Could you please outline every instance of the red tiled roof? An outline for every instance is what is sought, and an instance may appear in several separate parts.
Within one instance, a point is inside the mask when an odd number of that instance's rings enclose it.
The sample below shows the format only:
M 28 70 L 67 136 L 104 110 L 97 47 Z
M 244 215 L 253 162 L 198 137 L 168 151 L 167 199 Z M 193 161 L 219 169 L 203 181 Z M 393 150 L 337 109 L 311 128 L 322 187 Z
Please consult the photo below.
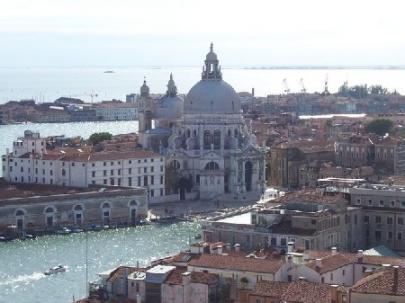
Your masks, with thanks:
M 358 258 L 356 253 L 340 253 L 323 255 L 322 252 L 310 252 L 309 256 L 322 259 L 321 264 L 320 273 L 325 273 L 331 271 L 349 264 L 352 264 L 358 262 Z M 362 258 L 362 264 L 369 265 L 380 265 L 387 264 L 401 266 L 405 266 L 405 258 L 398 258 L 390 257 L 376 256 L 364 255 Z M 316 261 L 315 260 L 307 262 L 307 267 L 316 270 Z
M 208 268 L 223 269 L 233 270 L 240 271 L 245 271 L 265 273 L 276 273 L 284 263 L 282 259 L 261 259 L 242 257 L 223 255 L 203 254 L 196 258 L 192 260 L 189 264 L 191 266 Z
M 352 288 L 352 292 L 356 293 L 371 294 L 389 295 L 398 296 L 405 296 L 405 268 L 389 268 L 373 274 L 362 279 L 357 282 Z
M 210 273 L 198 272 L 192 272 L 191 275 L 191 282 L 193 283 L 197 283 L 210 285 L 214 284 L 218 282 L 218 275 Z
M 309 282 L 305 281 L 285 282 L 263 281 L 257 283 L 254 290 L 251 294 L 252 295 L 276 298 L 281 301 L 303 303 L 328 303 L 332 302 L 332 292 L 331 294 L 332 287 L 325 284 Z
M 54 160 L 71 161 L 80 162 L 103 161 L 107 161 L 125 159 L 153 158 L 160 157 L 159 154 L 149 150 L 145 150 L 121 151 L 112 151 L 92 152 L 86 151 L 80 152 L 76 150 L 74 151 L 66 151 L 64 149 L 60 150 L 56 150 L 43 155 L 42 158 L 44 160 Z

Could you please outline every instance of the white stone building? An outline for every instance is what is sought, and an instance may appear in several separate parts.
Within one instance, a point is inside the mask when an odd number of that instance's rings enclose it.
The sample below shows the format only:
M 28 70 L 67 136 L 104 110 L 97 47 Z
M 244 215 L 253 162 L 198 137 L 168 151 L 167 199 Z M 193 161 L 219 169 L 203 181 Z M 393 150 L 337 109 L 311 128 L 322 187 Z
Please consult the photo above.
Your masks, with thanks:
M 138 111 L 137 107 L 133 104 L 129 103 L 124 103 L 122 104 L 101 104 L 95 107 L 96 116 L 97 120 L 104 121 L 119 121 L 136 120 L 138 117 Z
M 13 143 L 13 151 L 2 156 L 2 165 L 4 178 L 8 181 L 14 183 L 32 183 L 79 187 L 87 187 L 91 185 L 98 185 L 132 187 L 148 187 L 150 197 L 160 197 L 165 195 L 165 162 L 164 157 L 151 151 L 143 150 L 113 151 L 106 151 L 94 152 L 89 147 L 75 148 L 66 148 L 46 149 L 46 138 L 41 138 L 39 133 L 34 133 L 30 131 L 26 131 L 23 137 Z
M 197 191 L 201 199 L 212 199 L 226 193 L 236 193 L 254 192 L 261 194 L 265 187 L 265 149 L 258 146 L 254 135 L 244 122 L 241 112 L 240 99 L 236 92 L 229 84 L 222 80 L 222 74 L 219 62 L 211 44 L 211 51 L 207 54 L 201 80 L 191 88 L 185 99 L 181 118 L 172 128 L 172 133 L 168 141 L 168 151 L 167 160 L 170 167 L 179 173 L 180 179 L 178 186 L 180 193 L 180 199 L 184 198 L 186 191 Z

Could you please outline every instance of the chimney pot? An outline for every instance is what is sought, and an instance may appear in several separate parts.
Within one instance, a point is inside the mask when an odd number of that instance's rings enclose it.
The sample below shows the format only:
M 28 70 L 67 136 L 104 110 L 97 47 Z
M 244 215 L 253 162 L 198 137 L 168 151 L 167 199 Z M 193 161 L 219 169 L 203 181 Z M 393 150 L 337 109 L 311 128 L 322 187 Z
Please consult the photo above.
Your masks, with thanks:
M 316 261 L 315 266 L 316 264 L 316 270 L 319 271 L 320 271 L 320 270 L 322 267 L 322 259 L 318 258 L 314 261 Z
M 358 250 L 357 255 L 357 259 L 358 263 L 363 263 L 363 250 Z

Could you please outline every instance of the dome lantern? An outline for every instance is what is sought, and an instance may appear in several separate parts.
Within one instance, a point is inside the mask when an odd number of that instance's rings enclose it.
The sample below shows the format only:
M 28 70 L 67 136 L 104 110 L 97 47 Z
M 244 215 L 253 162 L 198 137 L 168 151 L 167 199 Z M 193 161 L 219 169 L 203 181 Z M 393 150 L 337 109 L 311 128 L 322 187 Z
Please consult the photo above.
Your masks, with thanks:
M 170 74 L 170 78 L 167 85 L 167 90 L 166 95 L 168 96 L 175 97 L 177 94 L 177 88 L 173 79 L 173 76 L 171 72 Z
M 216 54 L 213 49 L 213 43 L 211 43 L 210 46 L 210 51 L 206 56 L 205 65 L 203 69 L 202 76 L 202 80 L 221 80 L 222 78 L 222 74 L 218 59 Z
M 142 97 L 149 97 L 150 90 L 146 83 L 146 79 L 144 77 L 144 81 L 143 84 L 140 89 L 141 98 Z

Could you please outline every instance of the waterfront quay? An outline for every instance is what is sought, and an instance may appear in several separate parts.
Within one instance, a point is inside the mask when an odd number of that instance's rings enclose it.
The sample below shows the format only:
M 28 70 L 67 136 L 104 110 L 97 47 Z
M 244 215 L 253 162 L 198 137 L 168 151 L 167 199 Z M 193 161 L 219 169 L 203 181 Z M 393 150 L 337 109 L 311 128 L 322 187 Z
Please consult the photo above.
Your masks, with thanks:
M 142 188 L 98 187 L 78 188 L 43 185 L 15 184 L 8 183 L 3 181 L 0 185 L 0 220 L 2 228 L 3 237 L 21 236 L 27 232 L 37 234 L 56 231 L 69 226 L 84 229 L 91 229 L 100 226 L 123 226 L 134 225 L 147 217 L 148 206 L 147 199 L 147 190 Z

